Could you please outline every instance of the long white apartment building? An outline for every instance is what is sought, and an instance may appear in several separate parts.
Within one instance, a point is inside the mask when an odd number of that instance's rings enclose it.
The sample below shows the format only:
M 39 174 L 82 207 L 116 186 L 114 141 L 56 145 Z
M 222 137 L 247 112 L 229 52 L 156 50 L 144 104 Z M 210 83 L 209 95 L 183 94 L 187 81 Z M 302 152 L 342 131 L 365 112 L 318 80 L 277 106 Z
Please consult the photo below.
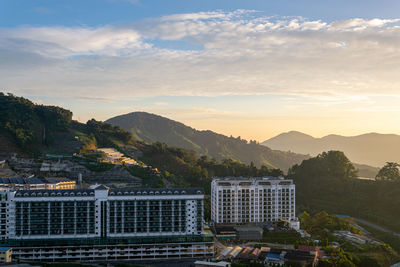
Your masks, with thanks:
M 193 257 L 213 257 L 213 239 L 204 236 L 203 228 L 204 206 L 203 208 L 204 192 L 200 189 L 131 189 L 111 190 L 103 185 L 94 189 L 76 190 L 25 190 L 0 192 L 0 246 L 13 247 L 13 260 L 36 261 L 86 261 L 171 259 Z
M 275 222 L 281 219 L 289 221 L 293 221 L 296 219 L 295 214 L 295 186 L 292 180 L 282 178 L 270 177 L 244 178 L 246 177 L 226 177 L 213 179 L 211 186 L 211 217 L 212 221 L 218 224 L 241 224 L 252 223 Z

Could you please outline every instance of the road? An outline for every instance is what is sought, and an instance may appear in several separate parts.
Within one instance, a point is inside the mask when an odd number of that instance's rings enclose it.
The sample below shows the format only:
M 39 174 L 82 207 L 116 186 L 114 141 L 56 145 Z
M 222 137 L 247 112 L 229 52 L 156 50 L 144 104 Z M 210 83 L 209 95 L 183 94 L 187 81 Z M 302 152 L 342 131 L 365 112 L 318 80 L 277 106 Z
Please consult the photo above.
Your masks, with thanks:
M 392 231 L 376 224 L 365 220 L 363 219 L 356 218 L 352 217 L 353 218 L 355 222 L 358 222 L 364 224 L 368 226 L 384 232 L 393 234 L 394 235 L 398 237 L 400 237 L 400 234 Z M 340 218 L 348 218 L 352 216 L 345 215 L 342 215 L 336 214 L 334 215 Z

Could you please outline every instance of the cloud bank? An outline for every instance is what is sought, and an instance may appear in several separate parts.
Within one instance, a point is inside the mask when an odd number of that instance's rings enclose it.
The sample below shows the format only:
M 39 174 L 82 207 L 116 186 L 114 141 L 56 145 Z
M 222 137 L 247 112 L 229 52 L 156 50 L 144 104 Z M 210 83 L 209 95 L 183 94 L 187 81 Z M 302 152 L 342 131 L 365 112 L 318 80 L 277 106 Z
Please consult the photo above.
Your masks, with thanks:
M 359 95 L 399 95 L 400 81 L 397 76 L 400 71 L 400 19 L 377 19 L 367 20 L 358 18 L 342 21 L 326 22 L 319 20 L 314 21 L 299 17 L 265 17 L 262 13 L 249 10 L 239 10 L 232 12 L 216 11 L 173 15 L 133 22 L 129 25 L 105 26 L 96 28 L 82 27 L 34 27 L 0 28 L 0 87 L 4 90 L 18 94 L 89 98 L 120 99 L 165 95 L 194 96 L 206 96 L 262 94 L 295 95 L 338 98 Z

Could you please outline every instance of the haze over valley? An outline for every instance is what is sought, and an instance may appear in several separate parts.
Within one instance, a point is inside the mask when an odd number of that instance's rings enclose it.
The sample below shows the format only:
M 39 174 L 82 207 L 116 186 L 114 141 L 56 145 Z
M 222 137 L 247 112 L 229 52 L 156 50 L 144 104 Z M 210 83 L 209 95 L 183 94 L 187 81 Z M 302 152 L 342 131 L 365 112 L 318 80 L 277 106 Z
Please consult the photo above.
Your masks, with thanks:
M 400 162 L 400 135 L 392 134 L 367 133 L 362 135 L 354 136 L 342 136 L 333 134 L 325 136 L 321 138 L 315 138 L 309 135 L 295 131 L 284 133 L 269 139 L 261 143 L 261 144 L 274 149 L 285 151 L 291 151 L 297 153 L 315 156 L 324 151 L 333 150 L 339 150 L 345 152 L 351 161 L 377 167 L 383 166 L 387 162 Z

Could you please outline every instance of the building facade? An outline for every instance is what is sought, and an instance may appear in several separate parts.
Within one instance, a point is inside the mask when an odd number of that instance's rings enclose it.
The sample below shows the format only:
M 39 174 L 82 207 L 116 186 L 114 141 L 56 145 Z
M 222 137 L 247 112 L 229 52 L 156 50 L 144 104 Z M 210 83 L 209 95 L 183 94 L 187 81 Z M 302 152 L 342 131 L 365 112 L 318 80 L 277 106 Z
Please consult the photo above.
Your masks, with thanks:
M 0 247 L 0 263 L 10 263 L 12 260 L 12 248 L 6 247 Z
M 35 190 L 46 189 L 46 185 L 41 179 L 34 177 L 25 178 L 23 177 L 15 177 L 11 178 L 0 178 L 0 190 L 2 191 L 15 190 Z
M 23 260 L 68 261 L 80 261 L 154 259 L 192 257 L 208 257 L 213 255 L 213 240 L 205 238 L 203 234 L 203 222 L 204 210 L 203 203 L 204 195 L 202 190 L 196 189 L 149 189 L 111 190 L 104 186 L 100 186 L 94 189 L 80 190 L 25 190 L 1 193 L 0 208 L 0 235 L 3 245 L 13 247 L 13 258 Z
M 69 189 L 75 189 L 76 185 L 76 181 L 71 180 L 66 178 L 60 177 L 49 177 L 44 179 L 46 184 L 46 189 L 52 190 Z
M 292 180 L 272 177 L 251 178 L 237 177 L 227 177 L 223 178 L 214 178 L 211 185 L 211 218 L 213 222 L 221 224 L 243 224 L 252 223 L 275 222 L 280 220 L 295 221 L 295 186 Z

